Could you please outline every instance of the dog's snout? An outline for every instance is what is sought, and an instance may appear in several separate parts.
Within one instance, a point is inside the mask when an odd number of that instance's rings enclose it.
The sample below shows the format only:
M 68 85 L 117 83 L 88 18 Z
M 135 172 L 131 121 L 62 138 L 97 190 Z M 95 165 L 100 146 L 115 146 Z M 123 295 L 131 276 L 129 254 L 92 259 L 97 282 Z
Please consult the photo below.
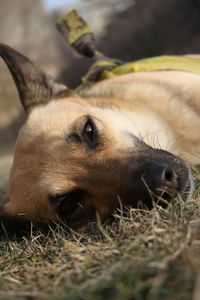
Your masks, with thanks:
M 170 201 L 171 198 L 174 193 L 174 191 L 178 189 L 178 177 L 173 167 L 166 163 L 158 162 L 152 162 L 148 167 L 144 175 L 144 180 L 147 187 L 151 192 L 153 192 L 154 196 L 160 197 L 168 201 Z

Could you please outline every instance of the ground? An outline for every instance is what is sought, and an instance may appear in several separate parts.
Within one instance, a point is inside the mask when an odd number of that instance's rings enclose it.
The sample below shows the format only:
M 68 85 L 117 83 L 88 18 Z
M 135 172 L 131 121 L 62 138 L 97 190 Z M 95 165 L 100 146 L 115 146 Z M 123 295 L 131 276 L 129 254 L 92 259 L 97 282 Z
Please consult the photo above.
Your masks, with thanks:
M 64 223 L 47 228 L 38 228 L 31 226 L 28 233 L 19 235 L 9 235 L 1 225 L 0 248 L 0 299 L 52 299 L 59 299 L 98 300 L 106 298 L 116 300 L 127 299 L 191 299 L 198 300 L 200 295 L 200 194 L 198 190 L 194 199 L 185 203 L 179 198 L 173 201 L 168 209 L 156 207 L 151 211 L 132 209 L 123 212 L 117 211 L 113 219 L 103 224 L 99 221 L 78 230 L 71 230 Z M 12 146 L 8 148 L 1 148 L 0 165 L 1 188 L 5 186 L 7 175 L 12 158 Z M 199 171 L 194 171 L 197 179 L 200 175 Z

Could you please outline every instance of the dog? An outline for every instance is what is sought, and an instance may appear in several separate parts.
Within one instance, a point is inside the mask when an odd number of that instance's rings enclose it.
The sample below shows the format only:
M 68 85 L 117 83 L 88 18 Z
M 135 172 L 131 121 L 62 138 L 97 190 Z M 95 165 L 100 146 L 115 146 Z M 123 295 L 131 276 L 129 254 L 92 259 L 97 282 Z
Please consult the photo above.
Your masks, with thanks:
M 69 224 L 80 225 L 96 218 L 96 212 L 102 218 L 109 216 L 121 205 L 137 207 L 141 205 L 151 209 L 155 202 L 165 206 L 179 193 L 183 199 L 188 201 L 194 194 L 194 182 L 190 167 L 200 164 L 200 76 L 192 73 L 179 71 L 163 71 L 132 73 L 101 81 L 90 88 L 80 97 L 76 92 L 61 84 L 57 83 L 30 60 L 15 50 L 6 45 L 0 44 L 0 54 L 10 71 L 17 87 L 20 99 L 28 118 L 19 133 L 16 144 L 13 164 L 11 169 L 7 193 L 1 198 L 0 211 L 2 217 L 49 224 L 64 219 Z

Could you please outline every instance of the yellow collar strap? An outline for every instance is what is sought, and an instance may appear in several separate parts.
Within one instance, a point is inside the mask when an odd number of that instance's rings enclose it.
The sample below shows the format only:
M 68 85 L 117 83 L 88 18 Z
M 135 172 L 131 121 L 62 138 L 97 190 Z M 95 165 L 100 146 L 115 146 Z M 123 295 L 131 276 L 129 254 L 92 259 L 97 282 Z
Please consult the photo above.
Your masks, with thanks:
M 82 79 L 82 84 L 77 89 L 78 93 L 82 94 L 90 87 L 98 81 L 129 73 L 140 72 L 166 71 L 167 70 L 190 72 L 200 75 L 200 61 L 199 59 L 181 56 L 160 56 L 151 58 L 147 58 L 129 63 L 123 63 L 114 59 L 109 58 L 96 49 L 93 33 L 86 23 L 78 14 L 75 10 L 73 10 L 57 22 L 57 29 L 60 31 L 64 38 L 76 51 L 85 56 L 92 58 L 94 62 L 87 73 Z
M 112 71 L 106 71 L 102 72 L 102 79 L 104 79 L 128 73 L 137 72 L 145 72 L 160 71 L 169 70 L 180 71 L 191 72 L 200 75 L 200 60 L 195 58 L 180 56 L 159 56 L 157 57 L 147 58 L 130 63 L 124 64 L 120 66 L 115 67 Z
M 200 59 L 193 58 L 181 56 L 159 56 L 157 57 L 147 58 L 128 63 L 125 63 L 117 66 L 115 62 L 104 61 L 100 61 L 93 64 L 90 68 L 88 72 L 82 79 L 83 84 L 77 89 L 80 94 L 84 93 L 86 89 L 91 87 L 95 82 L 121 75 L 130 73 L 141 72 L 165 71 L 168 70 L 190 72 L 200 75 Z M 95 74 L 97 79 L 95 81 Z

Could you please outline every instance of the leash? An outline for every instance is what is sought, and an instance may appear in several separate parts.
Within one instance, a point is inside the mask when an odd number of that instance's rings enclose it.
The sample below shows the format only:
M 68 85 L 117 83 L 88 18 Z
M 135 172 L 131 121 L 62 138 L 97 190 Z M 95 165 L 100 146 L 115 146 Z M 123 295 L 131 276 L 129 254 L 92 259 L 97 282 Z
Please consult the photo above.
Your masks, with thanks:
M 192 58 L 190 57 L 166 55 L 143 59 L 128 63 L 125 63 L 116 59 L 110 58 L 105 55 L 96 49 L 96 47 L 94 35 L 87 23 L 81 18 L 75 10 L 73 10 L 58 21 L 56 25 L 58 30 L 59 30 L 64 38 L 71 47 L 75 49 L 75 51 L 82 55 L 92 59 L 93 63 L 86 74 L 82 79 L 82 84 L 75 90 L 80 94 L 84 94 L 85 91 L 97 82 L 106 79 L 125 74 L 139 72 L 167 71 L 165 70 L 183 71 L 193 73 L 200 75 L 200 59 Z
M 114 69 L 118 66 L 122 65 L 122 62 L 116 59 L 110 58 L 106 56 L 102 53 L 98 51 L 96 47 L 94 34 L 85 21 L 78 14 L 75 10 L 74 10 L 69 13 L 57 21 L 56 26 L 62 35 L 65 41 L 77 52 L 82 55 L 91 59 L 92 60 L 92 64 L 85 76 L 82 79 L 82 83 L 76 90 L 79 94 L 83 94 L 86 89 L 87 89 L 97 82 L 103 79 L 102 78 L 104 71 L 110 71 Z

